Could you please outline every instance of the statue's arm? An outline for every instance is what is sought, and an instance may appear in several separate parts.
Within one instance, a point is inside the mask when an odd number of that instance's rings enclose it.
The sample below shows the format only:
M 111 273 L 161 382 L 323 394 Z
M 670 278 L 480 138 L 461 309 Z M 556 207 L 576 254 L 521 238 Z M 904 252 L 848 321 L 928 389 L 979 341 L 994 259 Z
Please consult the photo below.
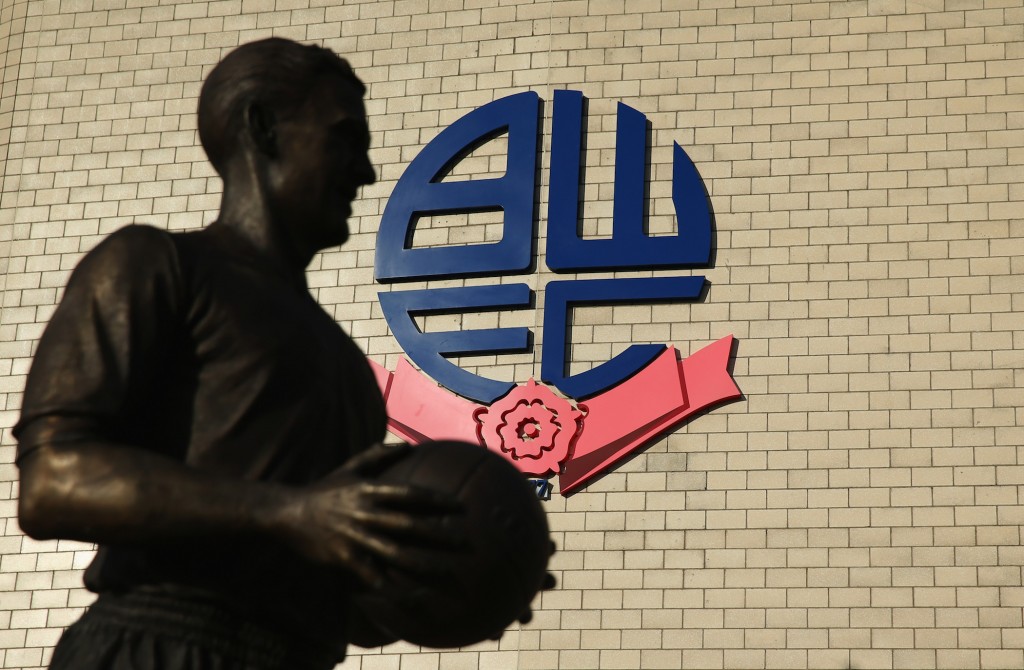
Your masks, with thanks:
M 457 544 L 460 536 L 450 522 L 454 504 L 446 497 L 411 487 L 376 485 L 374 474 L 405 455 L 405 447 L 376 446 L 324 480 L 306 488 L 228 478 L 196 470 L 155 453 L 96 440 L 42 444 L 20 459 L 19 521 L 24 531 L 36 539 L 64 538 L 103 544 L 153 545 L 209 538 L 256 538 L 283 544 L 307 560 L 348 570 L 368 585 L 383 586 L 388 565 L 425 572 L 444 570 L 444 551 Z M 411 538 L 418 547 L 429 541 L 442 551 L 409 548 Z
M 153 452 L 94 439 L 43 444 L 31 450 L 19 460 L 20 475 L 19 520 L 26 533 L 37 539 L 65 538 L 103 544 L 148 544 L 217 535 L 253 535 L 284 539 L 289 516 L 295 514 L 296 492 L 282 486 L 224 478 L 198 471 Z

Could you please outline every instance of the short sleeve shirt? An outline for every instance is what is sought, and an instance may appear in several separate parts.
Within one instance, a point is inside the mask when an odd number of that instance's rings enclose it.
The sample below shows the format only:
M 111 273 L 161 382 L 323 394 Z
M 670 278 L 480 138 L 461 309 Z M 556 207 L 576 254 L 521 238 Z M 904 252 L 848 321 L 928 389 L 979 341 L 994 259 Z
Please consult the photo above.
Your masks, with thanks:
M 73 273 L 64 296 L 41 339 L 27 383 L 21 419 L 15 429 L 19 459 L 43 442 L 104 440 L 159 453 L 194 468 L 233 478 L 301 485 L 321 479 L 355 453 L 384 438 L 386 418 L 383 402 L 364 354 L 310 295 L 304 283 L 263 261 L 234 230 L 215 223 L 201 232 L 172 234 L 147 226 L 130 226 L 112 234 L 85 257 Z M 86 574 L 86 586 L 97 592 L 124 590 L 140 584 L 181 584 L 219 590 L 292 628 L 325 636 L 338 635 L 346 605 L 346 579 L 340 572 L 309 565 L 282 548 L 266 543 L 210 542 L 162 547 L 102 546 Z

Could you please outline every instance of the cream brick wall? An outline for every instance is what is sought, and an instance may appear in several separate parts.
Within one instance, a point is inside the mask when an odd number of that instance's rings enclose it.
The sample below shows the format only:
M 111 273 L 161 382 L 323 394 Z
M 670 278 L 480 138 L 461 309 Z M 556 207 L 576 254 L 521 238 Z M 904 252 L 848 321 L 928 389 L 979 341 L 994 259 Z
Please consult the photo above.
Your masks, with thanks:
M 610 232 L 615 103 L 621 100 L 646 114 L 653 124 L 651 230 L 671 232 L 671 142 L 683 145 L 704 177 L 717 218 L 717 256 L 707 300 L 696 304 L 580 309 L 574 319 L 573 371 L 583 370 L 636 341 L 671 342 L 685 354 L 729 333 L 740 338 L 733 372 L 746 397 L 677 430 L 572 497 L 546 503 L 560 550 L 553 561 L 561 587 L 540 597 L 535 622 L 498 642 L 444 654 L 401 645 L 351 657 L 345 670 L 504 668 L 1024 668 L 1024 551 L 1021 547 L 1024 471 L 1024 5 L 1020 0 L 858 0 L 766 3 L 743 0 L 249 0 L 0 0 L 0 265 L 4 292 L 0 320 L 0 667 L 33 669 L 45 664 L 59 632 L 92 600 L 79 581 L 91 547 L 73 542 L 35 542 L 21 536 L 15 518 L 14 423 L 32 350 L 74 263 L 109 231 L 136 221 L 179 230 L 201 226 L 216 214 L 221 185 L 197 145 L 194 110 L 200 81 L 223 53 L 240 43 L 273 34 L 322 43 L 349 57 L 366 83 L 380 180 L 356 206 L 351 243 L 316 258 L 309 276 L 314 293 L 374 359 L 393 368 L 401 353 L 381 316 L 372 275 L 375 235 L 384 203 L 405 166 L 434 135 L 469 110 L 512 92 L 534 90 L 550 103 L 555 88 L 580 88 L 590 99 L 584 230 L 597 236 Z M 493 219 L 435 220 L 416 243 L 466 242 L 494 237 Z M 541 335 L 536 353 L 462 361 L 510 381 L 538 375 Z M 531 311 L 424 322 L 426 328 L 540 324 Z M 494 142 L 458 168 L 459 179 L 503 171 L 503 146 Z M 544 249 L 550 104 L 546 106 L 539 249 Z M 526 278 L 541 298 L 548 274 Z

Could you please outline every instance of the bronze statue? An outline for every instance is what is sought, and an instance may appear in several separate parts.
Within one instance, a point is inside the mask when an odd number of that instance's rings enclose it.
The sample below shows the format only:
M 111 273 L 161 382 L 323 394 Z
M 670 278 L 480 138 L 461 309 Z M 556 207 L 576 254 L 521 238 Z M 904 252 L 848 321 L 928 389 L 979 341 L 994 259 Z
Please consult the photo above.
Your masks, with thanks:
M 346 61 L 326 49 L 270 38 L 232 51 L 209 75 L 200 95 L 198 121 L 201 142 L 225 186 L 218 220 L 200 232 L 168 233 L 142 224 L 118 230 L 82 259 L 41 341 L 27 382 L 21 419 L 15 430 L 21 479 L 19 517 L 23 530 L 35 538 L 68 538 L 100 544 L 84 580 L 99 599 L 60 639 L 51 667 L 81 670 L 143 668 L 323 670 L 342 660 L 347 641 L 369 645 L 389 642 L 348 606 L 354 588 L 387 588 L 390 569 L 435 577 L 443 573 L 446 553 L 459 550 L 458 507 L 447 497 L 411 487 L 377 485 L 373 476 L 406 454 L 406 447 L 381 446 L 387 416 L 364 355 L 308 293 L 303 271 L 317 251 L 346 241 L 349 209 L 359 187 L 376 181 L 368 156 L 370 137 L 362 98 L 365 89 Z

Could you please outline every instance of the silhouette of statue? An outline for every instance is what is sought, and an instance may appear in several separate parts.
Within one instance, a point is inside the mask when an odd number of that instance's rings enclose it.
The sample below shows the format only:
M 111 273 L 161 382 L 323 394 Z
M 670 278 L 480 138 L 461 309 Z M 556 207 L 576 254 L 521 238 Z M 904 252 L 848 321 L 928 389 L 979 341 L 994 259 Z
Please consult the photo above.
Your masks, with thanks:
M 362 352 L 308 293 L 304 272 L 316 251 L 346 242 L 351 204 L 361 186 L 373 183 L 363 85 L 346 62 L 327 49 L 270 39 L 241 46 L 214 68 L 201 90 L 198 112 L 199 138 L 225 186 L 218 220 L 200 232 L 170 233 L 139 224 L 112 233 L 80 262 L 39 344 L 27 383 L 21 419 L 15 429 L 21 478 L 19 517 L 23 530 L 34 538 L 70 538 L 100 545 L 84 581 L 99 599 L 58 643 L 51 667 L 81 670 L 142 668 L 320 670 L 342 660 L 348 640 L 365 646 L 389 642 L 349 606 L 357 588 L 386 588 L 390 569 L 435 576 L 459 543 L 457 508 L 448 498 L 420 489 L 374 484 L 374 477 L 406 454 L 406 447 L 381 446 L 387 415 L 373 376 Z

